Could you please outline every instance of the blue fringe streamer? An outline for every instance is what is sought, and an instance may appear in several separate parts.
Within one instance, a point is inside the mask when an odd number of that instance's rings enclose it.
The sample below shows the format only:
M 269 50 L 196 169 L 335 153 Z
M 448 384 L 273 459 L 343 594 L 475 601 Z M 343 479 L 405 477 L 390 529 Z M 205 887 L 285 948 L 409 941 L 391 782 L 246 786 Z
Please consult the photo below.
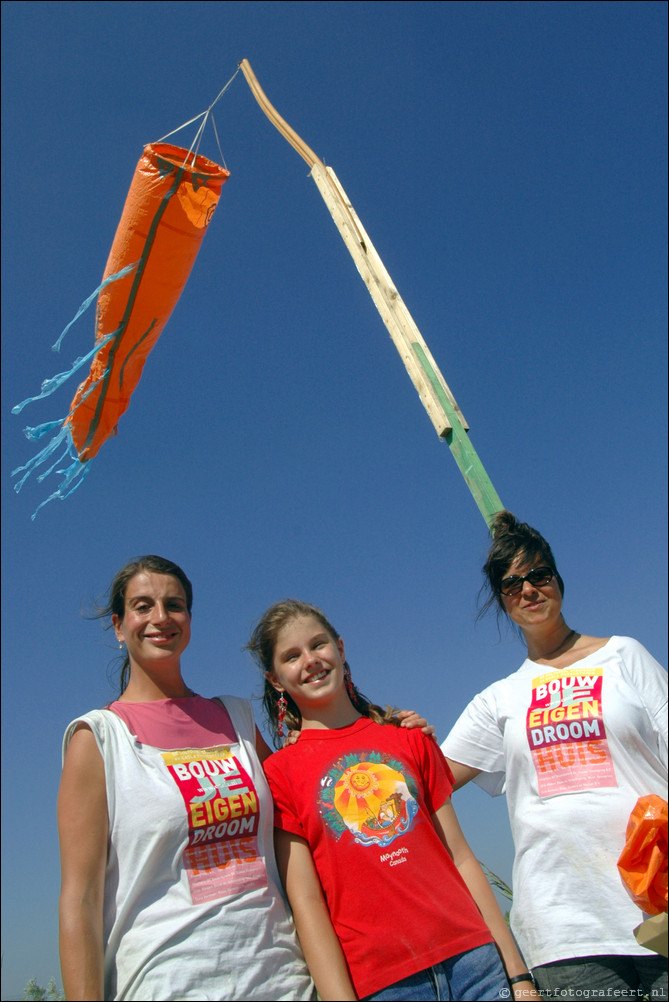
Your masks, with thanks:
M 88 472 L 89 464 L 82 464 L 78 458 L 69 426 L 65 425 L 64 420 L 48 422 L 40 426 L 25 429 L 26 436 L 32 440 L 38 440 L 55 428 L 59 429 L 42 450 L 25 464 L 12 471 L 13 477 L 23 472 L 23 476 L 15 485 L 14 490 L 19 493 L 25 482 L 37 468 L 48 461 L 64 444 L 65 448 L 51 466 L 37 478 L 40 483 L 68 456 L 72 462 L 65 468 L 57 471 L 63 478 L 55 491 L 39 505 L 31 517 L 33 521 L 42 507 L 49 502 L 56 499 L 63 500 L 80 486 Z
M 24 433 L 29 440 L 38 441 L 51 432 L 57 431 L 44 448 L 25 464 L 12 471 L 12 478 L 23 472 L 22 478 L 14 485 L 15 492 L 19 492 L 26 481 L 37 468 L 47 463 L 55 453 L 59 452 L 58 456 L 48 468 L 36 477 L 39 484 L 55 470 L 63 478 L 55 491 L 39 505 L 31 517 L 33 521 L 40 509 L 54 499 L 64 500 L 81 485 L 89 470 L 90 462 L 82 463 L 78 457 L 67 421 L 74 411 L 72 410 L 65 418 L 46 422 L 37 426 L 24 428 Z M 87 355 L 76 359 L 69 370 L 56 374 L 42 383 L 40 393 L 24 400 L 12 408 L 12 414 L 18 414 L 29 404 L 51 395 L 69 378 L 97 355 L 104 347 L 120 333 L 119 329 L 103 337 Z M 105 286 L 124 277 L 137 267 L 137 261 L 104 280 L 92 294 L 82 303 L 74 317 L 67 325 L 51 349 L 58 352 L 64 338 L 72 326 L 90 306 Z M 92 392 L 101 380 L 97 380 L 87 391 L 80 403 Z M 68 456 L 71 461 L 64 469 L 56 469 Z M 106 369 L 101 379 L 108 373 Z

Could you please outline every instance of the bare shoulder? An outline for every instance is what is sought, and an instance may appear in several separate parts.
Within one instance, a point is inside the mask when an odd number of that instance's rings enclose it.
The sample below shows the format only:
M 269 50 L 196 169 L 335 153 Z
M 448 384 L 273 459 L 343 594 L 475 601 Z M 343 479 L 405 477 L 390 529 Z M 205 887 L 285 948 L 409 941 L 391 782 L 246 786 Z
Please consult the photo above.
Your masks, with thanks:
M 90 727 L 82 722 L 77 725 L 69 741 L 64 759 L 59 798 L 60 801 L 73 797 L 89 796 L 104 793 L 105 787 L 104 763 L 94 735 Z
M 83 900 L 93 887 L 101 896 L 107 855 L 107 845 L 109 830 L 108 807 L 104 763 L 93 734 L 89 727 L 83 724 L 73 733 L 66 752 L 57 802 L 57 816 L 60 845 L 63 901 L 73 892 L 75 900 Z M 75 995 L 75 997 L 99 997 Z
M 93 732 L 89 724 L 83 721 L 79 721 L 74 727 L 72 734 L 69 740 L 65 754 L 65 762 L 69 759 L 73 761 L 82 758 L 86 758 L 94 749 L 97 754 L 97 757 L 102 760 Z

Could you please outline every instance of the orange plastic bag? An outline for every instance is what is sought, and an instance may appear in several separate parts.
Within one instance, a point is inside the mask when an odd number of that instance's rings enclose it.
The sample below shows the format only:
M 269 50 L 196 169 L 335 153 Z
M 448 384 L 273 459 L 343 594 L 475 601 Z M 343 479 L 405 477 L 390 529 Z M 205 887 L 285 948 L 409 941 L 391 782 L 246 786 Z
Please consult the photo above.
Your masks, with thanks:
M 668 874 L 667 851 L 668 803 L 655 794 L 639 798 L 630 816 L 626 833 L 626 843 L 618 861 L 618 868 L 624 883 L 634 902 L 646 913 L 654 915 L 667 911 L 668 903 Z

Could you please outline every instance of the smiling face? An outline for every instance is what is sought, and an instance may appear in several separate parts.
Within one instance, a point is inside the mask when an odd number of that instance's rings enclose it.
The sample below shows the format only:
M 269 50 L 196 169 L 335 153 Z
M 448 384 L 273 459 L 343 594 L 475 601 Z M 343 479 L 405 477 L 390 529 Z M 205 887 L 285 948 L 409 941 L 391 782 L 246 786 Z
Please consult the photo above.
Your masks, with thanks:
M 310 707 L 322 706 L 341 700 L 348 700 L 344 684 L 344 644 L 340 637 L 336 640 L 315 616 L 298 616 L 289 620 L 279 631 L 276 638 L 272 660 L 272 671 L 267 673 L 267 677 L 276 690 L 288 692 L 304 717 L 308 717 Z
M 541 585 L 534 585 L 529 581 L 524 581 L 521 590 L 515 595 L 509 596 L 501 594 L 500 598 L 504 608 L 511 620 L 523 629 L 546 624 L 561 617 L 562 596 L 556 575 L 548 583 Z M 522 555 L 514 560 L 504 574 L 504 579 L 513 575 L 523 577 L 536 567 L 545 566 L 545 561 L 538 557 L 530 559 Z
M 132 577 L 125 588 L 123 617 L 112 615 L 112 622 L 117 639 L 126 645 L 131 664 L 141 667 L 179 662 L 180 656 L 189 643 L 191 617 L 188 611 L 186 594 L 182 584 L 175 576 L 145 571 L 141 571 Z

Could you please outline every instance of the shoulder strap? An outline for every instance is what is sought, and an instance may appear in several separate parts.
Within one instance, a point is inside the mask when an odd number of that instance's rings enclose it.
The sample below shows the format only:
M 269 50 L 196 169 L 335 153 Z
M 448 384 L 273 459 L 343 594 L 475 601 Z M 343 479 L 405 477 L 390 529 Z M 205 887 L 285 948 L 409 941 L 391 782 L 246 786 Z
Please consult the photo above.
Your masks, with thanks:
M 249 700 L 228 695 L 215 697 L 227 710 L 234 728 L 241 739 L 249 742 L 255 749 L 255 733 L 256 729 L 252 706 Z

